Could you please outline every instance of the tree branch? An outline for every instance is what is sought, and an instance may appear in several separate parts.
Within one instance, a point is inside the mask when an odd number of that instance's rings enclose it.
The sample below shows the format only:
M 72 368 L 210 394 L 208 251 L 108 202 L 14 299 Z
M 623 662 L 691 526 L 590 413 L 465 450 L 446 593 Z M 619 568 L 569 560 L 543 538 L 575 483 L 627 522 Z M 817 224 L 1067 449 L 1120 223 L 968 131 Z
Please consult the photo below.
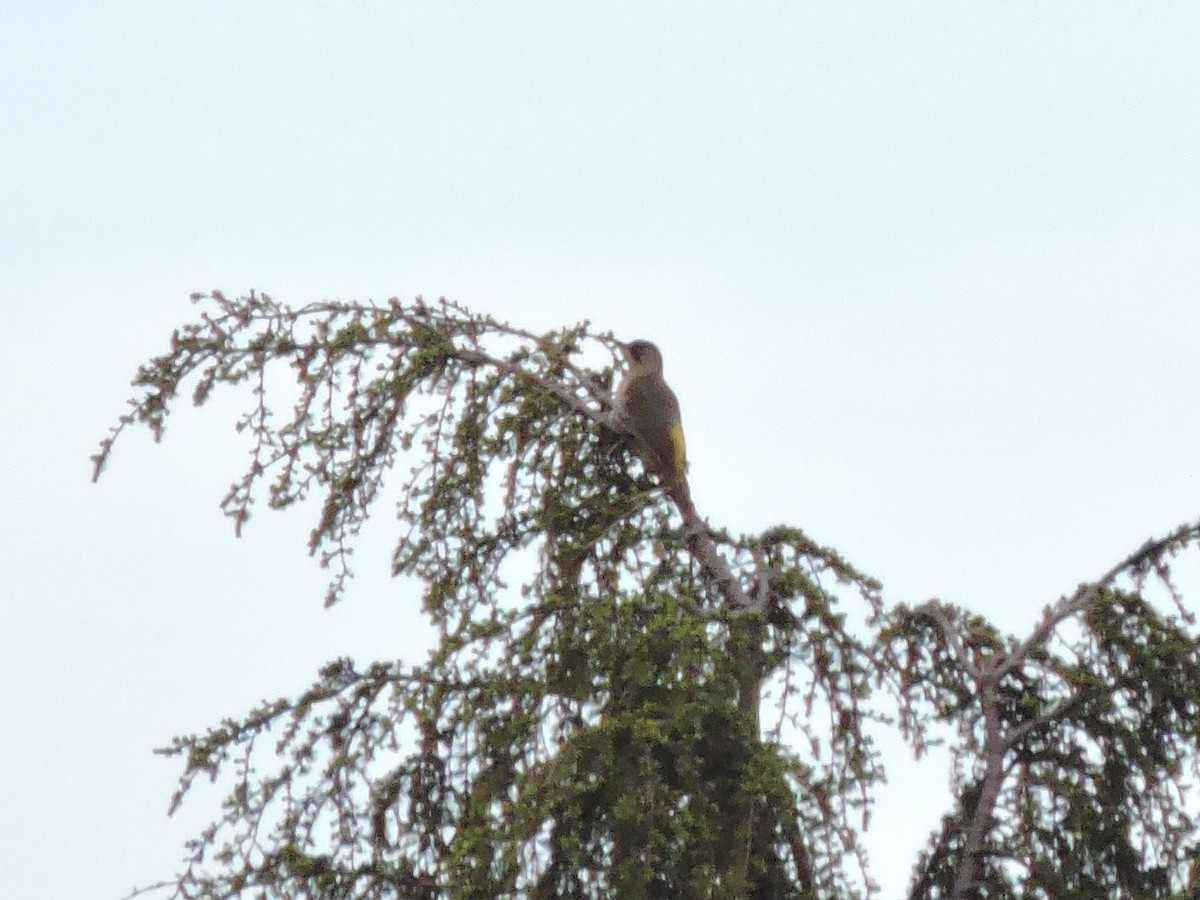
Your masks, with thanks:
M 996 692 L 1003 678 L 1020 667 L 1036 649 L 1045 646 L 1060 625 L 1074 616 L 1086 611 L 1101 598 L 1119 577 L 1128 574 L 1139 580 L 1151 567 L 1163 578 L 1162 557 L 1200 539 L 1200 522 L 1182 526 L 1160 539 L 1147 541 L 1144 545 L 1113 566 L 1096 581 L 1081 585 L 1072 595 L 1063 597 L 1052 607 L 1047 607 L 1039 624 L 1024 641 L 989 665 L 971 663 L 949 622 L 936 604 L 929 604 L 927 611 L 939 626 L 963 667 L 974 679 L 981 704 L 984 728 L 984 773 L 979 785 L 978 799 L 964 834 L 963 850 L 956 869 L 950 900 L 974 900 L 982 870 L 982 856 L 1006 774 L 1004 764 L 1005 757 L 1021 739 L 1037 728 L 1047 725 L 1072 706 L 1077 698 L 1073 695 L 1047 712 L 1004 733 Z

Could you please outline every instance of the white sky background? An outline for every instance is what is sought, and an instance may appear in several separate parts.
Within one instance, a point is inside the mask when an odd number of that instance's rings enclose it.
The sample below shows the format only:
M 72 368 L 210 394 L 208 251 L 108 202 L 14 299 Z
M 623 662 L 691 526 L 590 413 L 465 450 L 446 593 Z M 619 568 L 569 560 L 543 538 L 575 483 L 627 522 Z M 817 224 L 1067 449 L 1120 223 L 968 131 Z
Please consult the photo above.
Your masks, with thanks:
M 5 513 L 0 529 L 0 866 L 11 897 L 113 898 L 175 872 L 183 840 L 216 810 L 214 797 L 164 818 L 178 766 L 149 750 L 267 698 L 298 693 L 331 657 L 413 657 L 421 627 L 412 590 L 388 580 L 386 509 L 344 604 L 322 610 L 325 576 L 303 550 L 310 516 L 258 514 L 240 542 L 216 505 L 247 459 L 231 422 L 246 395 L 173 415 L 164 446 L 139 433 L 118 445 L 105 478 L 91 486 L 89 456 L 130 395 L 129 377 L 192 313 L 189 291 L 261 289 L 286 302 L 445 295 L 536 329 L 579 321 L 660 342 L 685 413 L 696 503 L 715 523 L 743 531 L 791 522 L 883 580 L 891 602 L 943 596 L 1023 633 L 1046 603 L 1200 510 L 1200 52 L 1200 5 L 1062 3 L 837 5 L 669 3 L 543 4 L 48 4 L 5 2 L 0 13 L 0 451 Z M 913 855 L 937 817 L 945 771 L 937 766 L 900 775 L 882 796 L 873 848 L 886 897 L 902 892 Z

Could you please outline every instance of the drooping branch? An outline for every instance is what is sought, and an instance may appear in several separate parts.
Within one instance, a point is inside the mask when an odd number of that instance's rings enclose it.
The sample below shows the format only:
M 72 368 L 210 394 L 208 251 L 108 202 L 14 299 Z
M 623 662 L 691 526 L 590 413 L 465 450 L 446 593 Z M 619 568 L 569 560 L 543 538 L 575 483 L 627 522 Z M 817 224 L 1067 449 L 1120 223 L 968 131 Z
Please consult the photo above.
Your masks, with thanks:
M 1043 777 L 1064 778 L 1063 771 L 1078 770 L 1071 778 L 1090 782 L 1117 777 L 1106 768 L 1094 771 L 1087 755 L 1079 756 L 1079 742 L 1116 742 L 1138 769 L 1142 790 L 1127 795 L 1128 804 L 1143 803 L 1170 764 L 1131 760 L 1161 744 L 1200 740 L 1193 727 L 1171 739 L 1149 732 L 1127 739 L 1122 732 L 1132 720 L 1162 714 L 1154 729 L 1176 729 L 1191 718 L 1163 710 L 1162 703 L 1139 700 L 1138 695 L 1164 680 L 1188 684 L 1200 671 L 1200 645 L 1157 618 L 1139 597 L 1149 574 L 1166 588 L 1183 623 L 1192 621 L 1171 581 L 1166 558 L 1200 543 L 1200 522 L 1183 526 L 1140 547 L 1102 575 L 1046 609 L 1036 627 L 1022 640 L 1003 643 L 991 628 L 936 600 L 897 615 L 912 624 L 892 630 L 893 639 L 923 622 L 932 627 L 937 641 L 929 647 L 935 655 L 926 671 L 938 674 L 905 683 L 909 693 L 923 680 L 941 718 L 957 721 L 978 763 L 977 778 L 962 791 L 963 806 L 952 843 L 941 846 L 953 861 L 944 895 L 954 900 L 975 900 L 988 858 L 997 854 L 996 835 L 1000 807 L 1015 769 L 1028 770 L 1010 799 L 1031 814 L 1041 798 L 1051 796 L 1041 785 Z M 1159 653 L 1170 652 L 1157 663 L 1163 674 L 1148 677 L 1127 655 L 1156 642 L 1142 633 L 1147 628 L 1163 631 Z M 1081 632 L 1094 649 L 1062 659 L 1052 650 L 1067 626 Z M 1121 851 L 1092 847 L 1102 860 L 1117 860 Z M 1115 654 L 1112 669 L 1097 668 L 1106 654 Z M 1128 594 L 1117 587 L 1126 578 L 1138 593 Z M 1038 834 L 1033 825 L 1025 825 L 1024 841 Z M 1128 840 L 1111 830 L 1105 840 Z M 1113 704 L 1134 703 L 1137 711 Z M 1111 768 L 1118 758 L 1114 755 L 1104 764 Z M 916 646 L 911 643 L 907 652 L 911 661 Z M 897 671 L 914 671 L 901 662 Z M 919 886 L 913 897 L 927 896 Z M 1052 760 L 1055 774 L 1044 768 Z M 1114 697 L 1124 691 L 1129 701 Z
M 255 484 L 272 472 L 277 476 L 269 492 L 272 507 L 288 506 L 320 484 L 327 492 L 321 519 L 312 534 L 311 550 L 322 552 L 322 566 L 336 562 L 340 569 L 327 597 L 329 603 L 340 597 L 348 576 L 347 539 L 357 533 L 383 481 L 373 475 L 393 459 L 398 447 L 412 446 L 422 425 L 403 426 L 407 408 L 414 395 L 444 393 L 446 401 L 439 419 L 435 413 L 424 419 L 424 425 L 442 427 L 456 411 L 453 401 L 456 384 L 489 372 L 512 393 L 545 398 L 588 421 L 597 432 L 611 429 L 611 362 L 616 343 L 610 334 L 592 335 L 587 323 L 549 335 L 540 335 L 487 316 L 477 316 L 451 302 L 401 304 L 395 297 L 385 306 L 324 302 L 293 310 L 260 293 L 233 300 L 215 292 L 193 296 L 193 302 L 213 301 L 219 314 L 202 313 L 201 324 L 183 327 L 173 335 L 171 351 L 141 368 L 133 384 L 147 390 L 104 440 L 93 460 L 95 481 L 107 463 L 115 441 L 132 423 L 146 424 L 160 441 L 173 399 L 185 381 L 195 375 L 193 403 L 203 405 L 217 384 L 254 380 L 256 404 L 238 426 L 254 435 L 253 461 L 246 475 L 232 487 L 222 506 L 240 531 L 250 514 Z M 731 609 L 762 610 L 764 599 L 752 600 L 703 525 L 688 529 L 685 543 Z M 291 423 L 277 429 L 269 422 L 266 401 L 268 367 L 288 359 L 301 386 Z M 607 351 L 610 369 L 596 372 L 571 359 L 590 341 Z M 385 374 L 371 378 L 371 362 Z M 337 408 L 338 399 L 344 399 L 349 416 Z

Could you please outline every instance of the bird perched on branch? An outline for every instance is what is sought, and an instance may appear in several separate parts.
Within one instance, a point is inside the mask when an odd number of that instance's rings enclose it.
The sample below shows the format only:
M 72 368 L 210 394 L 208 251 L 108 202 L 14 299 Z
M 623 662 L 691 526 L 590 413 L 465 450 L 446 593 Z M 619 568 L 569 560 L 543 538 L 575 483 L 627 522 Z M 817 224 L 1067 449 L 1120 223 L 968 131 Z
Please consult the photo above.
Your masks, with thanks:
M 637 450 L 647 469 L 661 479 L 668 493 L 680 509 L 685 526 L 700 521 L 692 502 L 686 475 L 686 450 L 678 398 L 663 378 L 663 359 L 658 346 L 644 339 L 620 345 L 628 363 L 628 370 L 616 390 L 613 409 L 615 423 L 620 430 L 632 436 Z

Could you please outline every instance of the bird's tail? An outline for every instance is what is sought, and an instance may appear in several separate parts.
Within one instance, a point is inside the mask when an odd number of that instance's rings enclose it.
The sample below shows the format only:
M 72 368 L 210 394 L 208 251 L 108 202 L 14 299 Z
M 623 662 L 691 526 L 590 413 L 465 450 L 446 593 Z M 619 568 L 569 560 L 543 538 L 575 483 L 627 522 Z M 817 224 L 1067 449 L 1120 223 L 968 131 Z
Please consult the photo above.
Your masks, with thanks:
M 683 479 L 672 486 L 668 493 L 676 504 L 681 514 L 685 528 L 701 523 L 700 517 L 693 503 L 690 493 L 690 489 L 687 480 Z

